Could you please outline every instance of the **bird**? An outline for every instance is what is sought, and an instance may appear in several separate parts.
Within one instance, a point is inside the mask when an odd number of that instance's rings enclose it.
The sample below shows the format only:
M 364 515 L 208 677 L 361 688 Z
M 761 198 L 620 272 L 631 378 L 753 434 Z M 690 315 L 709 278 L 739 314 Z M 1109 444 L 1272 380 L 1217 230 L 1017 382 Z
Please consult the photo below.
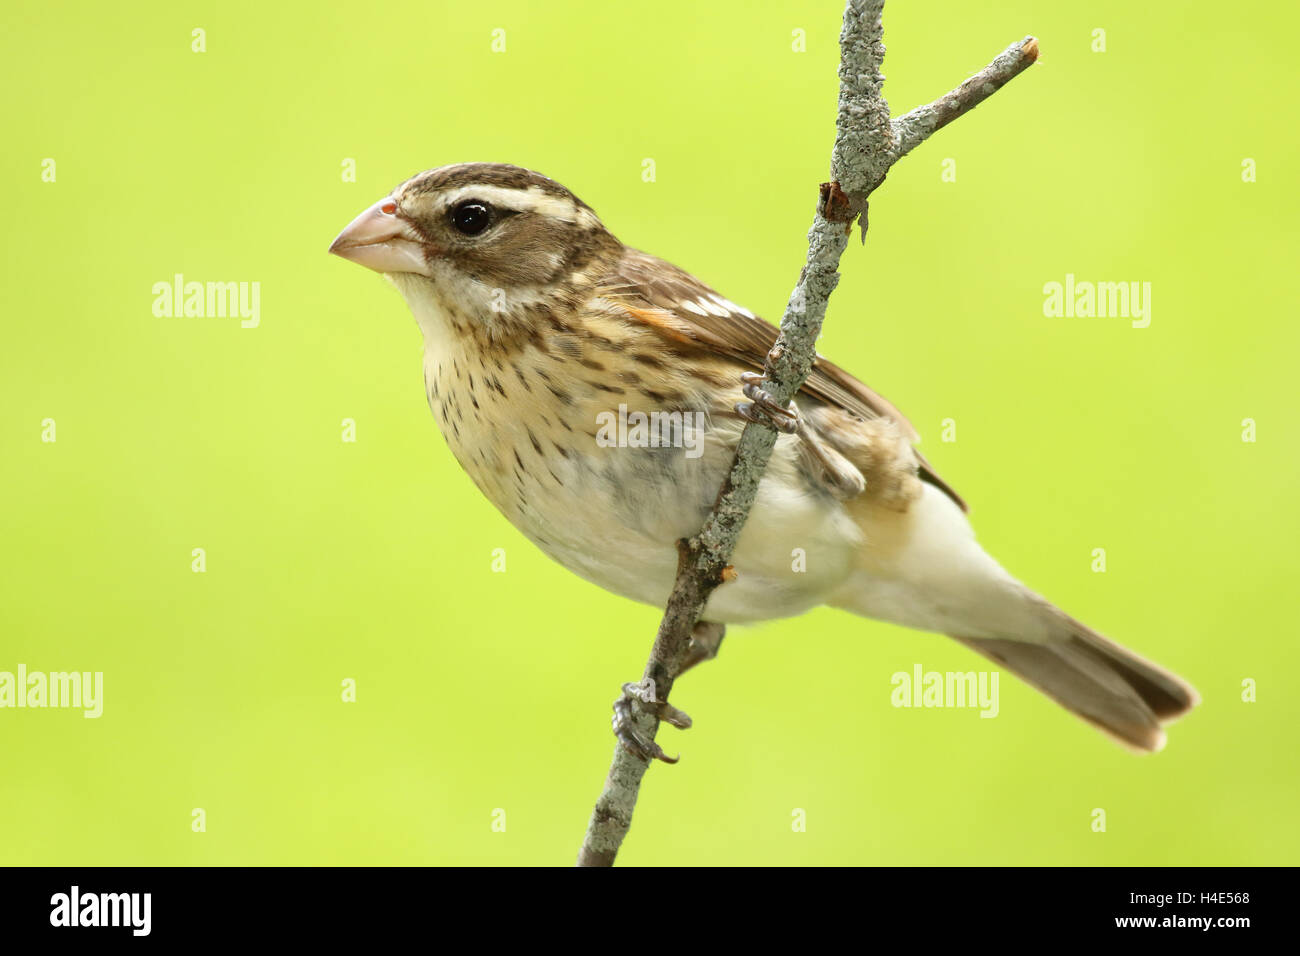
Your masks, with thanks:
M 332 242 L 329 252 L 380 273 L 402 294 L 423 336 L 423 373 L 427 402 L 453 456 L 487 499 L 544 554 L 591 583 L 635 601 L 663 607 L 672 589 L 678 564 L 677 542 L 696 533 L 713 505 L 746 423 L 762 420 L 779 430 L 776 445 L 731 559 L 733 574 L 712 593 L 702 614 L 696 660 L 714 655 L 726 626 L 787 618 L 825 604 L 864 617 L 951 636 L 1135 752 L 1158 751 L 1166 744 L 1164 725 L 1193 709 L 1200 697 L 1186 681 L 1090 629 L 1020 583 L 977 543 L 964 501 L 915 447 L 919 433 L 895 406 L 821 354 L 792 403 L 774 403 L 760 374 L 779 333 L 776 327 L 665 260 L 624 245 L 576 194 L 543 174 L 507 163 L 469 162 L 442 166 L 413 175 L 358 215 Z M 655 745 L 624 739 L 625 747 L 644 756 L 663 756 Z

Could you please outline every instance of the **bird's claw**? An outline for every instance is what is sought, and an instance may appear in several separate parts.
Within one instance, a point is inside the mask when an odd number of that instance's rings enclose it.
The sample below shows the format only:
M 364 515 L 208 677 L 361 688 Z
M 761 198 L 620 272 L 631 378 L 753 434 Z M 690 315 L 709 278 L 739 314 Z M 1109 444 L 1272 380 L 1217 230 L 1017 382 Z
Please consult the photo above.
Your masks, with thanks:
M 647 678 L 637 683 L 625 683 L 622 687 L 622 692 L 613 705 L 614 715 L 611 722 L 614 733 L 622 747 L 631 754 L 647 761 L 657 759 L 670 764 L 678 762 L 679 757 L 669 757 L 657 743 L 640 732 L 635 725 L 634 707 L 680 729 L 690 728 L 692 722 L 689 716 L 666 701 L 657 700 L 654 679 Z
M 752 401 L 739 403 L 735 407 L 736 412 L 743 418 L 751 422 L 768 425 L 785 434 L 793 434 L 799 429 L 799 415 L 793 401 L 782 407 L 763 387 L 765 380 L 761 373 L 746 372 L 741 375 L 744 395 Z

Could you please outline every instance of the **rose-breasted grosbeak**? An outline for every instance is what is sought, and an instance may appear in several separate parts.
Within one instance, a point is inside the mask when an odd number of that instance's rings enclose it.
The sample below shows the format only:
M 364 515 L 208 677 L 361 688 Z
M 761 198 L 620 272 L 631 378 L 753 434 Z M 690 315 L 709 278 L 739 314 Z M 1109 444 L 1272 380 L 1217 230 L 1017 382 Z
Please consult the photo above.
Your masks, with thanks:
M 1185 682 L 1090 630 L 1017 582 L 977 545 L 961 500 L 911 445 L 917 433 L 897 409 L 849 374 L 821 357 L 789 412 L 773 406 L 756 378 L 778 330 L 672 264 L 624 246 L 569 190 L 540 174 L 510 165 L 471 162 L 414 175 L 357 217 L 335 240 L 329 251 L 385 274 L 403 294 L 423 333 L 426 398 L 454 455 L 492 504 L 544 552 L 580 576 L 620 595 L 662 607 L 675 580 L 678 540 L 698 532 L 728 469 L 745 419 L 764 415 L 783 430 L 732 559 L 737 576 L 714 591 L 703 618 L 711 623 L 750 622 L 799 614 L 819 604 L 952 636 L 1011 671 L 1131 748 L 1156 751 L 1166 739 L 1160 723 L 1181 716 L 1199 700 Z M 696 420 L 703 424 L 697 436 L 681 430 Z

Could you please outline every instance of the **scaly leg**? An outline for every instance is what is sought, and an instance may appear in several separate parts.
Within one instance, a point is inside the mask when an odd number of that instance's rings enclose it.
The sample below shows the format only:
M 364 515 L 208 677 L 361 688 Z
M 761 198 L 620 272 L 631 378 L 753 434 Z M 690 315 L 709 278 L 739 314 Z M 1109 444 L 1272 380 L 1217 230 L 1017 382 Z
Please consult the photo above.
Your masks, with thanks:
M 656 742 L 640 733 L 635 724 L 633 706 L 681 729 L 688 729 L 691 725 L 690 717 L 670 704 L 656 698 L 654 680 L 647 678 L 637 683 L 624 683 L 620 697 L 614 702 L 612 724 L 613 731 L 623 748 L 632 754 L 646 760 L 657 759 L 667 763 L 676 763 L 679 757 L 669 757 Z

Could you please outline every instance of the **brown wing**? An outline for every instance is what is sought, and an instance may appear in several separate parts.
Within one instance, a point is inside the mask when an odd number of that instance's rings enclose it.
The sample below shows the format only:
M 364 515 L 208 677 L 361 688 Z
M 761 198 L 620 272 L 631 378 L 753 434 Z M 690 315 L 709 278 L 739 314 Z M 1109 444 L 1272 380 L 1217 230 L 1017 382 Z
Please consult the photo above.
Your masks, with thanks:
M 602 282 L 604 297 L 621 302 L 629 316 L 676 342 L 722 354 L 759 371 L 777 337 L 777 328 L 723 297 L 690 274 L 666 262 L 630 248 Z M 914 427 L 896 407 L 844 370 L 818 354 L 814 368 L 800 391 L 865 419 L 886 418 L 892 420 L 913 443 L 920 438 Z M 919 476 L 944 491 L 964 511 L 969 510 L 962 499 L 934 470 L 918 451 Z

